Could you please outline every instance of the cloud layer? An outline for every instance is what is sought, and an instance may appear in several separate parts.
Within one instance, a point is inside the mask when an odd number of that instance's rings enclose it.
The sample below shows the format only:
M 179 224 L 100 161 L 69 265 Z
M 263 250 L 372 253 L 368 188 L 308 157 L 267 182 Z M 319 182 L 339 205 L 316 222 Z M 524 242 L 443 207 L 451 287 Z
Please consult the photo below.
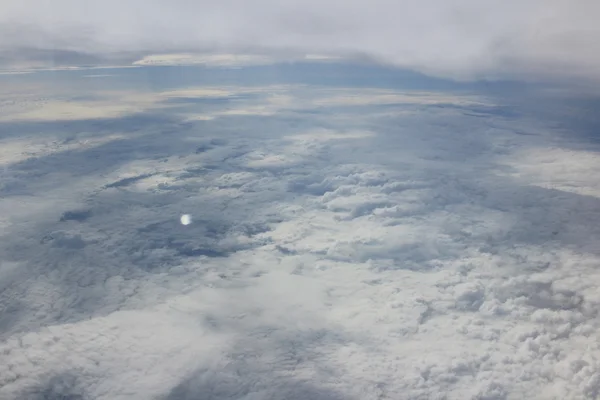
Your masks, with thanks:
M 223 71 L 179 68 L 175 76 L 205 77 L 212 85 L 186 86 L 177 81 L 146 79 L 156 68 L 107 69 L 100 75 L 79 71 L 1 76 L 0 153 L 0 398 L 5 399 L 320 399 L 594 399 L 600 392 L 599 297 L 600 223 L 599 146 L 586 138 L 566 137 L 553 122 L 484 94 L 358 87 L 272 83 L 261 87 L 242 69 L 233 80 L 214 87 Z M 191 215 L 190 225 L 179 223 L 183 214 Z
M 24 48 L 51 49 L 105 56 L 125 51 L 143 54 L 186 51 L 218 51 L 265 52 L 282 55 L 297 52 L 316 52 L 365 56 L 379 61 L 416 69 L 423 72 L 457 78 L 497 77 L 544 78 L 556 77 L 596 79 L 600 61 L 600 33 L 596 21 L 600 6 L 594 0 L 578 0 L 567 2 L 559 0 L 494 1 L 460 0 L 409 0 L 401 1 L 383 0 L 363 1 L 314 0 L 292 1 L 260 0 L 251 2 L 240 0 L 219 1 L 159 0 L 118 2 L 114 0 L 92 1 L 59 0 L 55 1 L 9 0 L 4 2 L 0 14 L 0 48 L 16 50 L 14 57 L 24 53 Z

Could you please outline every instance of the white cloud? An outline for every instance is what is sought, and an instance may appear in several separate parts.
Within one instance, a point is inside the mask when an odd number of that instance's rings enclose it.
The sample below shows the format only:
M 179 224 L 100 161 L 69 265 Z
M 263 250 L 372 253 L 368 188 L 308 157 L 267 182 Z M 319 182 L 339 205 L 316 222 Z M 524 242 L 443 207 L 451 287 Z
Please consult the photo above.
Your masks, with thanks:
M 434 74 L 467 79 L 482 76 L 512 76 L 535 78 L 551 76 L 597 78 L 596 72 L 600 64 L 600 39 L 595 17 L 600 10 L 597 2 L 590 0 L 562 1 L 558 0 L 494 1 L 461 0 L 349 1 L 287 1 L 263 0 L 250 2 L 238 0 L 216 2 L 179 0 L 170 2 L 161 0 L 117 2 L 113 0 L 84 2 L 70 0 L 48 1 L 4 1 L 0 16 L 0 47 L 5 50 L 5 57 L 27 60 L 30 55 L 24 48 L 54 50 L 31 56 L 59 64 L 73 62 L 94 64 L 93 55 L 113 54 L 113 60 L 121 51 L 134 52 L 142 57 L 150 53 L 204 51 L 255 53 L 246 62 L 256 62 L 267 54 L 278 57 L 294 54 L 363 55 L 382 61 Z M 224 59 L 210 56 L 203 62 L 223 64 Z M 155 57 L 141 62 L 165 62 Z
M 163 88 L 149 94 L 110 89 L 128 79 L 115 77 L 87 97 L 63 87 L 60 94 L 23 94 L 26 112 L 15 116 L 9 106 L 0 117 L 2 147 L 10 148 L 0 180 L 0 262 L 0 398 L 180 399 L 195 398 L 299 399 L 452 398 L 595 398 L 600 388 L 598 293 L 599 187 L 592 177 L 577 178 L 600 167 L 595 145 L 578 151 L 545 120 L 508 118 L 496 112 L 500 99 L 473 95 L 298 86 Z M 38 110 L 55 105 L 72 111 L 53 123 Z M 194 223 L 182 227 L 180 215 L 191 214 Z M 255 108 L 267 112 L 228 112 Z M 93 86 L 89 79 L 73 81 Z
M 134 62 L 133 65 L 202 65 L 214 67 L 241 67 L 263 65 L 267 65 L 272 64 L 275 60 L 265 56 L 233 54 L 211 54 L 207 55 L 189 54 L 164 54 L 160 55 L 154 55 L 146 56 L 141 59 Z

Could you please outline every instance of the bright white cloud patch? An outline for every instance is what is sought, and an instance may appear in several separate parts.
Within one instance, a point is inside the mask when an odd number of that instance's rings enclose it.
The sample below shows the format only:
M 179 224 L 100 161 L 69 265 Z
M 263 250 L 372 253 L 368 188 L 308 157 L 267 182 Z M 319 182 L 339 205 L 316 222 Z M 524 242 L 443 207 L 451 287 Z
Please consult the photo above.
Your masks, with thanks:
M 175 60 L 212 65 L 255 65 L 300 54 L 314 60 L 311 54 L 364 56 L 429 73 L 468 79 L 484 76 L 517 76 L 537 79 L 554 75 L 597 79 L 600 65 L 600 36 L 597 24 L 600 3 L 593 0 L 564 1 L 560 0 L 489 1 L 469 0 L 346 0 L 294 0 L 290 1 L 262 0 L 249 2 L 244 0 L 212 1 L 160 0 L 120 2 L 115 0 L 91 1 L 60 0 L 40 3 L 36 0 L 4 0 L 0 16 L 0 48 L 6 65 L 91 65 L 119 60 L 147 64 L 162 64 Z M 248 53 L 243 56 L 218 55 L 192 56 L 195 51 Z M 125 57 L 122 52 L 134 52 Z M 174 53 L 165 57 L 159 53 Z
M 59 89 L 41 73 L 12 77 L 0 86 L 6 105 L 0 118 L 1 159 L 0 194 L 0 398 L 5 399 L 377 399 L 519 399 L 528 398 L 595 399 L 600 392 L 599 295 L 600 186 L 592 176 L 600 167 L 599 146 L 573 130 L 567 137 L 550 122 L 484 93 L 341 87 L 287 84 L 257 86 L 215 85 L 221 71 L 210 76 L 210 86 L 161 83 L 149 90 L 134 83 L 156 69 L 113 70 L 110 77 L 88 79 L 80 72 L 64 73 Z M 63 110 L 60 119 L 43 118 L 45 110 Z M 28 87 L 15 106 L 12 89 Z M 253 72 L 242 70 L 235 78 L 241 80 Z

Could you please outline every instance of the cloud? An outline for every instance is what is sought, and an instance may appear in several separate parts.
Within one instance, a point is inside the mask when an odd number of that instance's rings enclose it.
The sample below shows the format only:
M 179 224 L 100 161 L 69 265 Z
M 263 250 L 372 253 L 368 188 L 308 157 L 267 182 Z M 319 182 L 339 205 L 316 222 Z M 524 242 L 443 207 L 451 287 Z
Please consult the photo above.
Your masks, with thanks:
M 263 0 L 251 2 L 232 0 L 217 2 L 179 0 L 130 1 L 124 4 L 115 0 L 83 2 L 68 0 L 51 1 L 11 1 L 4 2 L 0 16 L 0 46 L 8 57 L 26 57 L 33 48 L 48 52 L 31 57 L 59 63 L 74 58 L 71 62 L 100 63 L 102 58 L 132 62 L 152 53 L 202 51 L 253 53 L 255 58 L 267 54 L 275 58 L 297 53 L 309 54 L 316 53 L 364 57 L 441 76 L 465 79 L 484 77 L 506 77 L 534 79 L 555 77 L 596 79 L 600 60 L 600 39 L 595 18 L 600 6 L 593 0 L 562 1 L 558 0 L 495 1 L 459 0 L 407 0 L 402 2 L 387 0 L 313 1 L 287 1 Z M 123 52 L 137 53 L 123 58 Z
M 599 345 L 597 341 L 600 219 L 600 188 L 592 174 L 600 168 L 599 147 L 590 140 L 564 136 L 552 121 L 488 94 L 313 85 L 276 82 L 265 86 L 215 85 L 222 70 L 202 70 L 209 85 L 166 82 L 152 89 L 131 87 L 154 68 L 112 69 L 110 77 L 87 79 L 82 71 L 4 77 L 0 130 L 1 163 L 0 188 L 0 398 L 164 399 L 209 398 L 283 399 L 470 398 L 596 398 L 600 389 Z M 65 111 L 54 122 L 44 109 Z M 181 225 L 181 214 L 191 215 L 191 224 Z

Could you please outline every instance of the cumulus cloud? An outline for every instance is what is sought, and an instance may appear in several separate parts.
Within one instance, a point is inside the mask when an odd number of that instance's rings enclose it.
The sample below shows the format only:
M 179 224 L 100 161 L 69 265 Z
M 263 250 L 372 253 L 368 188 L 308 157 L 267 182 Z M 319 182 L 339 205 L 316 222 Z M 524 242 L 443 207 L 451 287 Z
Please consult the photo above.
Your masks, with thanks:
M 574 136 L 567 137 L 549 120 L 511 110 L 508 100 L 475 93 L 305 85 L 279 82 L 263 86 L 236 86 L 245 70 L 228 83 L 190 87 L 169 81 L 151 91 L 130 86 L 153 69 L 123 69 L 89 80 L 83 71 L 3 76 L 0 128 L 0 255 L 0 397 L 8 399 L 76 398 L 89 399 L 264 399 L 595 398 L 600 393 L 598 262 L 600 258 L 600 188 L 592 173 L 600 168 L 599 148 L 588 140 L 584 149 Z M 222 71 L 202 70 L 210 83 L 220 78 Z M 190 215 L 189 225 L 180 224 L 181 214 Z M 58 120 L 48 117 L 56 110 L 63 110 Z
M 594 0 L 561 1 L 557 0 L 495 1 L 459 0 L 407 0 L 295 1 L 262 0 L 250 2 L 237 0 L 215 2 L 182 0 L 168 1 L 161 0 L 117 2 L 113 0 L 83 2 L 67 0 L 51 1 L 9 1 L 4 2 L 0 15 L 0 45 L 7 58 L 39 59 L 40 57 L 63 62 L 99 63 L 104 56 L 117 61 L 124 51 L 136 53 L 120 60 L 135 61 L 150 53 L 193 51 L 232 51 L 283 56 L 296 53 L 321 53 L 363 57 L 433 74 L 464 79 L 483 77 L 508 77 L 535 78 L 556 76 L 595 79 L 600 62 L 600 36 L 595 19 L 600 7 Z M 40 50 L 57 52 L 55 57 L 52 52 L 39 54 Z

